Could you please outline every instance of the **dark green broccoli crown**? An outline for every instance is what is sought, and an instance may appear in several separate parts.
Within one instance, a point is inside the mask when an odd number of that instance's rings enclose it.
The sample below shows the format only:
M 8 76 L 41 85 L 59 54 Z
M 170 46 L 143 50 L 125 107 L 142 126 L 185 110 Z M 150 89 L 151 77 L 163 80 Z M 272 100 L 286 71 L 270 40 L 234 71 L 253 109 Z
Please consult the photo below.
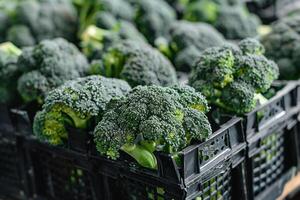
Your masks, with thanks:
M 237 81 L 233 82 L 228 85 L 224 88 L 223 87 L 221 98 L 220 97 L 221 104 L 224 102 L 224 104 L 226 105 L 220 105 L 225 107 L 226 109 L 230 109 L 230 111 L 237 112 L 235 113 L 241 114 L 249 112 L 256 106 L 256 102 L 254 98 L 254 89 L 248 84 L 242 81 Z
M 33 36 L 30 40 L 36 43 L 42 40 L 47 39 L 51 39 L 57 37 L 62 37 L 68 39 L 69 41 L 73 41 L 76 39 L 77 19 L 77 15 L 76 10 L 71 1 L 67 0 L 46 0 L 42 1 L 33 0 L 29 1 L 19 1 L 15 11 L 15 20 L 14 24 L 21 24 L 27 26 L 26 37 L 31 35 Z M 28 45 L 28 41 L 25 40 L 23 36 L 22 36 L 24 32 L 18 32 L 15 31 L 7 33 L 7 38 L 17 39 L 21 46 Z M 12 37 L 9 33 L 13 33 Z M 23 44 L 20 42 L 26 42 Z
M 222 88 L 225 86 L 233 80 L 234 66 L 234 55 L 231 49 L 222 47 L 213 47 L 215 48 L 210 48 L 204 51 L 200 56 L 197 63 L 194 68 L 194 72 L 193 70 L 190 82 L 193 82 L 199 80 L 206 80 L 212 83 L 215 87 L 219 87 Z
M 133 0 L 133 5 L 135 5 L 137 9 L 137 12 L 135 18 L 135 22 L 140 32 L 144 34 L 150 43 L 154 44 L 155 39 L 159 37 L 167 37 L 168 33 L 168 30 L 172 22 L 176 21 L 176 14 L 172 7 L 167 4 L 164 0 Z
M 267 89 L 269 89 L 273 81 L 278 78 L 279 73 L 277 65 L 272 61 L 267 59 L 266 57 L 259 55 L 248 55 L 246 56 L 242 56 L 237 58 L 237 70 L 235 76 L 240 78 L 247 83 L 253 86 L 254 87 L 256 92 L 258 93 L 262 92 L 266 92 Z
M 123 20 L 119 22 L 118 27 L 118 31 L 121 39 L 125 39 L 134 40 L 140 42 L 144 42 L 146 43 L 147 41 L 143 34 L 140 33 L 134 25 L 130 22 Z
M 244 8 L 242 7 L 225 7 L 222 9 L 220 9 L 219 14 L 218 20 L 216 21 L 215 26 L 227 39 L 241 39 L 249 37 L 253 37 L 257 35 L 257 29 L 260 23 L 259 18 L 256 16 L 247 12 L 246 13 Z
M 270 33 L 262 37 L 261 41 L 265 47 L 266 51 L 266 55 L 267 57 L 275 60 L 279 67 L 280 73 L 280 79 L 296 79 L 300 76 L 300 71 L 298 68 L 300 47 L 299 42 L 300 44 L 300 31 L 299 27 L 300 23 L 300 16 L 296 15 L 294 16 L 288 17 L 281 19 L 271 25 L 272 29 Z
M 222 35 L 214 28 L 210 25 L 205 23 L 197 22 L 197 23 L 185 21 L 178 21 L 174 23 L 173 23 L 170 29 L 171 45 L 171 47 L 175 52 L 180 51 L 188 47 L 193 46 L 194 46 L 201 51 L 205 50 L 206 48 L 216 46 L 220 46 L 224 43 L 224 39 Z
M 48 86 L 47 92 L 48 91 L 62 84 L 66 81 L 83 76 L 87 71 L 89 66 L 87 60 L 73 44 L 69 43 L 65 39 L 57 38 L 59 39 L 48 40 L 44 40 L 39 44 L 34 47 L 25 48 L 19 59 L 18 63 L 20 70 L 22 70 L 24 74 L 22 76 L 19 80 L 19 85 L 31 86 L 33 81 L 29 78 L 33 76 L 25 74 L 35 70 L 40 73 L 35 72 L 34 78 L 39 74 L 46 78 L 47 84 L 43 84 L 43 88 L 40 89 L 36 88 L 32 88 L 32 90 L 38 90 L 36 91 L 31 91 L 32 93 L 25 93 L 31 89 L 29 87 L 26 91 L 19 90 L 20 96 L 29 97 L 33 93 L 38 94 L 43 97 L 46 94 L 39 94 L 39 90 L 40 91 L 44 91 L 44 86 Z M 32 99 L 36 98 L 32 96 Z
M 44 95 L 48 92 L 50 87 L 47 78 L 37 70 L 34 70 L 27 73 L 26 73 L 19 78 L 17 88 L 22 97 L 25 102 L 30 102 L 36 100 L 40 105 L 43 101 Z
M 79 128 L 84 129 L 88 128 L 89 120 L 94 117 L 100 117 L 106 108 L 106 104 L 111 100 L 111 98 L 123 95 L 131 89 L 129 85 L 124 81 L 116 79 L 111 79 L 94 75 L 96 76 L 90 76 L 69 81 L 57 88 L 51 91 L 47 96 L 42 111 L 35 117 L 34 128 L 35 135 L 42 135 L 43 138 L 47 138 L 50 143 L 55 144 L 61 144 L 67 136 L 67 133 L 65 129 L 66 124 Z
M 238 44 L 238 45 L 241 50 L 244 53 L 242 54 L 246 54 L 263 55 L 265 53 L 265 49 L 263 45 L 257 40 L 252 38 L 247 38 L 243 40 Z
M 264 49 L 261 44 L 253 39 L 245 39 L 239 43 L 238 47 L 227 45 L 220 47 L 210 48 L 204 51 L 200 56 L 197 63 L 193 67 L 192 74 L 188 82 L 197 90 L 206 95 L 210 103 L 216 104 L 228 109 L 230 111 L 239 110 L 235 112 L 240 114 L 249 111 L 255 107 L 254 93 L 261 93 L 266 91 L 270 88 L 273 81 L 278 78 L 278 67 L 273 61 L 269 60 L 263 55 Z M 239 105 L 243 107 L 235 107 L 240 99 L 241 103 Z M 237 86 L 240 82 L 241 86 Z M 242 100 L 244 98 L 251 98 Z
M 220 46 L 224 44 L 225 40 L 221 34 L 209 24 L 201 23 L 200 22 L 196 23 L 185 21 L 178 21 L 172 24 L 169 32 L 170 36 L 169 48 L 170 48 L 171 59 L 175 65 L 177 69 L 184 71 L 189 71 L 196 60 L 196 58 L 200 55 L 202 51 L 210 47 Z
M 102 9 L 105 11 L 110 13 L 118 19 L 122 19 L 130 21 L 132 21 L 134 17 L 134 9 L 130 4 L 130 3 L 124 0 L 103 0 L 101 1 Z
M 103 58 L 103 62 L 105 69 L 105 76 L 112 77 L 120 78 L 126 80 L 131 86 L 144 85 L 150 85 L 154 84 L 156 85 L 167 86 L 175 84 L 177 80 L 176 74 L 174 68 L 167 58 L 162 55 L 159 51 L 153 48 L 145 43 L 129 40 L 124 40 L 117 43 L 110 48 Z
M 204 141 L 212 132 L 211 126 L 206 115 L 202 112 L 198 112 L 197 110 L 189 108 L 185 108 L 184 110 L 183 127 L 185 131 L 186 135 L 186 139 L 189 144 L 189 140 L 196 139 L 200 141 Z
M 168 151 L 171 149 L 176 151 L 185 146 L 189 140 L 193 139 L 198 141 L 207 137 L 212 132 L 207 119 L 203 112 L 192 108 L 186 105 L 198 105 L 200 100 L 202 104 L 205 99 L 201 94 L 196 94 L 195 90 L 187 87 L 181 88 L 178 86 L 174 89 L 166 87 L 156 86 L 138 86 L 124 97 L 113 101 L 107 112 L 104 114 L 103 118 L 97 126 L 94 132 L 97 149 L 102 154 L 114 159 L 118 157 L 119 151 L 123 145 L 130 144 L 140 143 L 144 141 L 149 142 L 153 141 L 156 145 L 155 150 Z M 194 124 L 187 124 L 192 117 L 195 121 Z M 203 126 L 197 128 L 193 125 L 200 124 Z M 187 119 L 185 119 L 185 114 L 187 114 Z M 195 133 L 199 130 L 201 132 Z M 196 102 L 190 102 L 194 100 Z
M 228 39 L 242 39 L 248 37 L 253 37 L 257 35 L 257 28 L 261 22 L 258 17 L 254 15 L 249 13 L 244 2 L 236 0 L 229 1 L 219 0 L 214 1 L 208 0 L 200 0 L 198 1 L 192 1 L 187 7 L 184 13 L 184 18 L 190 21 L 200 21 L 209 23 L 213 25 Z
M 0 91 L 1 89 L 0 96 L 0 102 L 3 103 L 7 103 L 14 98 L 16 98 L 16 83 L 17 79 L 20 74 L 20 72 L 17 65 L 18 56 L 20 55 L 21 51 L 11 43 L 6 42 L 8 43 L 4 43 L 0 44 Z
M 31 46 L 35 44 L 36 42 L 34 38 L 34 37 L 30 31 L 30 29 L 25 25 L 13 25 L 7 32 L 7 38 L 5 38 L 9 41 L 13 41 L 17 46 Z

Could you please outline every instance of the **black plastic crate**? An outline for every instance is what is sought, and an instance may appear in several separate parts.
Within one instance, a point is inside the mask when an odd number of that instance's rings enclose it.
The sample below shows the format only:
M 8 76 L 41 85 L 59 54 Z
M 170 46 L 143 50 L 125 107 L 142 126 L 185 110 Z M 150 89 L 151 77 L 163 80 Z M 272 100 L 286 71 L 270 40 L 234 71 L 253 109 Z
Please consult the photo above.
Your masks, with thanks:
M 17 116 L 13 111 L 11 114 L 7 105 L 1 105 L 0 108 L 0 171 L 0 196 L 4 196 L 5 198 L 16 199 L 26 199 L 29 190 L 26 177 L 27 172 L 26 172 L 24 167 L 26 164 L 25 155 L 23 151 L 23 142 L 24 138 L 19 130 L 17 126 L 13 126 L 13 123 L 19 121 Z
M 299 82 L 295 81 L 290 81 L 288 82 L 276 82 L 273 84 L 273 88 L 278 90 L 275 95 L 264 104 L 256 108 L 252 111 L 248 113 L 243 116 L 246 139 L 248 141 L 256 135 L 261 135 L 261 132 L 269 127 L 281 122 L 285 115 L 286 115 L 297 107 L 300 103 L 300 95 Z
M 246 160 L 247 166 L 247 174 L 246 178 L 248 186 L 248 198 L 250 199 L 272 200 L 277 198 L 283 190 L 285 183 L 295 175 L 297 164 L 297 118 L 299 111 L 299 107 L 295 107 L 286 114 L 282 116 L 280 120 L 272 124 L 254 135 L 248 142 L 248 155 Z
M 181 165 L 177 165 L 175 161 L 170 155 L 159 152 L 155 153 L 158 163 L 158 170 L 151 170 L 141 167 L 129 158 L 126 161 L 126 155 L 121 156 L 120 160 L 112 161 L 96 155 L 91 155 L 91 159 L 94 164 L 97 174 L 96 178 L 100 179 L 104 176 L 108 176 L 112 179 L 116 180 L 115 184 L 109 186 L 108 191 L 118 190 L 118 194 L 106 199 L 153 199 L 157 200 L 174 199 L 243 199 L 244 191 L 243 187 L 242 170 L 244 162 L 246 145 L 243 132 L 242 122 L 240 118 L 233 118 L 218 128 L 208 140 L 198 145 L 192 145 L 179 152 L 179 156 L 181 159 Z M 231 190 L 234 184 L 235 190 Z
M 28 168 L 32 168 L 32 172 L 30 177 L 30 181 L 32 186 L 32 196 L 37 199 L 70 200 L 97 200 L 95 193 L 93 180 L 91 177 L 92 166 L 90 164 L 86 155 L 60 147 L 51 146 L 45 143 L 41 143 L 35 139 L 30 139 L 28 138 L 26 142 L 26 149 L 28 157 Z

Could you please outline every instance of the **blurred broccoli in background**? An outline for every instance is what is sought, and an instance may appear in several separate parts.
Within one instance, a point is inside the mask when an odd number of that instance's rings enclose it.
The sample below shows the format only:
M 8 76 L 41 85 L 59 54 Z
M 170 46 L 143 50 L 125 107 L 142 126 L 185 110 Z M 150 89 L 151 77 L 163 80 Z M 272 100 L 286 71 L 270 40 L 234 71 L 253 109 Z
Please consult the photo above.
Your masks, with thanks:
M 264 45 L 266 49 L 266 56 L 271 59 L 275 60 L 279 67 L 280 73 L 280 79 L 298 79 L 300 76 L 300 70 L 299 66 L 300 58 L 300 15 L 294 15 L 296 16 L 287 17 L 275 22 L 271 25 L 271 32 L 261 38 L 261 41 Z
M 139 85 L 150 85 L 154 84 L 156 85 L 167 86 L 172 85 L 177 83 L 177 79 L 174 67 L 173 66 L 168 59 L 157 50 L 153 48 L 148 44 L 130 40 L 123 40 L 110 47 L 106 53 L 103 56 L 102 60 L 95 62 L 91 65 L 90 74 L 99 74 L 108 77 L 113 77 L 123 79 L 127 81 L 132 87 Z
M 103 55 L 107 50 L 111 46 L 116 43 L 121 42 L 121 40 L 125 40 L 128 39 L 136 41 L 141 42 L 147 43 L 146 39 L 135 27 L 132 23 L 125 21 L 120 21 L 115 23 L 114 26 L 109 29 L 105 29 L 99 28 L 93 25 L 89 26 L 83 33 L 81 36 L 81 46 L 84 53 L 90 60 L 97 59 L 101 59 Z
M 248 37 L 253 37 L 257 35 L 257 31 L 260 21 L 258 17 L 253 14 L 249 13 L 246 6 L 242 1 L 236 0 L 198 0 L 190 3 L 187 7 L 184 13 L 184 19 L 191 21 L 200 21 L 209 23 L 216 27 L 227 39 L 242 39 Z
M 222 47 L 217 47 L 206 49 L 200 56 L 197 63 L 193 67 L 189 83 L 192 86 L 198 91 L 202 92 L 208 99 L 210 103 L 218 106 L 230 112 L 241 114 L 252 111 L 258 103 L 265 103 L 265 98 L 260 94 L 265 92 L 270 88 L 273 81 L 278 78 L 279 73 L 277 65 L 272 61 L 267 59 L 264 55 L 265 48 L 255 39 L 248 38 L 241 41 L 237 47 L 226 45 Z
M 205 114 L 208 110 L 207 102 L 204 96 L 197 92 L 192 88 L 188 86 L 163 87 L 159 86 L 139 86 L 123 97 L 115 99 L 109 103 L 108 108 L 102 119 L 96 127 L 94 131 L 94 139 L 98 151 L 103 155 L 114 160 L 118 158 L 121 150 L 127 153 L 138 162 L 141 166 L 154 169 L 157 169 L 157 161 L 153 151 L 160 151 L 172 154 L 176 157 L 176 152 L 195 141 L 201 142 L 205 140 L 212 132 L 210 124 Z
M 8 16 L 8 24 L 6 24 L 5 33 L 1 32 L 4 36 L 5 40 L 11 41 L 16 45 L 21 47 L 24 46 L 31 46 L 45 39 L 51 39 L 57 37 L 62 37 L 72 42 L 76 42 L 77 22 L 77 14 L 76 10 L 71 1 L 67 0 L 26 0 L 22 1 L 12 1 L 11 6 L 0 6 L 0 19 L 3 19 L 3 21 L 7 21 L 5 16 Z M 1 30 L 1 24 L 0 27 Z
M 128 92 L 131 88 L 125 81 L 107 78 L 95 75 L 77 79 L 67 82 L 49 93 L 46 98 L 43 106 L 43 110 L 38 112 L 35 117 L 33 127 L 34 134 L 40 139 L 54 145 L 62 145 L 67 139 L 67 133 L 66 126 L 70 126 L 78 129 L 89 130 L 94 128 L 94 122 L 100 119 L 106 108 L 106 104 L 114 97 L 121 96 Z
M 134 21 L 139 31 L 148 39 L 149 43 L 154 44 L 155 40 L 160 37 L 168 37 L 168 30 L 170 26 L 176 19 L 176 14 L 172 7 L 167 4 L 164 0 L 129 0 L 136 9 L 135 18 L 134 16 Z
M 135 13 L 134 9 L 128 1 L 122 0 L 91 0 L 87 1 L 83 0 L 77 0 L 75 4 L 77 5 L 79 14 L 79 21 L 80 25 L 79 36 L 91 25 L 96 25 L 101 28 L 109 29 L 117 22 L 115 21 L 121 20 L 132 21 Z
M 17 91 L 16 83 L 18 78 L 20 74 L 20 72 L 17 65 L 18 57 L 21 53 L 21 50 L 19 49 L 11 43 L 7 42 L 5 43 L 0 44 L 0 103 L 12 103 L 12 101 L 16 101 Z
M 85 75 L 89 66 L 87 60 L 74 45 L 61 38 L 50 40 L 45 40 L 41 42 L 36 46 L 24 48 L 18 60 L 18 67 L 22 74 L 18 81 L 18 90 L 20 94 L 25 102 L 37 101 L 38 103 L 42 103 L 45 96 L 49 91 L 64 83 L 65 81 L 80 77 Z
M 194 22 L 182 21 L 175 21 L 171 26 L 169 32 L 170 37 L 169 41 L 165 44 L 163 42 L 159 44 L 159 40 L 157 45 L 161 52 L 168 56 L 175 66 L 177 70 L 182 71 L 190 71 L 192 66 L 196 60 L 199 56 L 201 52 L 207 48 L 217 46 L 222 46 L 225 42 L 224 37 L 215 29 L 210 25 L 205 23 L 197 22 L 199 23 Z

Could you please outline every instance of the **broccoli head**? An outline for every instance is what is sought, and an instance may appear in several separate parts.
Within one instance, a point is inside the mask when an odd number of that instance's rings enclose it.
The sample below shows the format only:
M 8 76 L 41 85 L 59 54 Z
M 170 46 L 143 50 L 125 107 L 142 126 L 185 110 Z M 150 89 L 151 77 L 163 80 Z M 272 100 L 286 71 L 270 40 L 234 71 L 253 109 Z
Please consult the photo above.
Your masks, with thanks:
M 52 39 L 57 37 L 61 37 L 65 38 L 70 41 L 74 42 L 76 41 L 77 23 L 77 13 L 75 8 L 70 0 L 45 0 L 41 1 L 35 0 L 28 0 L 24 1 L 17 1 L 15 8 L 10 14 L 12 19 L 11 25 L 9 30 L 6 34 L 6 38 L 16 44 L 20 46 L 26 46 L 35 44 L 45 39 Z
M 97 149 L 101 154 L 112 159 L 117 159 L 121 150 L 133 157 L 141 166 L 155 169 L 158 165 L 153 151 L 162 151 L 168 153 L 174 154 L 189 144 L 193 141 L 203 142 L 212 132 L 209 121 L 205 114 L 208 109 L 207 102 L 203 95 L 188 86 L 163 87 L 159 86 L 138 86 L 125 96 L 115 99 L 109 103 L 108 109 L 94 131 L 94 138 Z
M 34 120 L 33 129 L 35 135 L 42 140 L 49 142 L 50 144 L 57 145 L 63 144 L 66 139 L 67 141 L 67 135 L 66 126 L 70 126 L 76 128 L 84 130 L 89 130 L 89 128 L 93 127 L 92 122 L 100 118 L 106 108 L 106 104 L 110 101 L 111 98 L 123 95 L 131 89 L 129 85 L 124 81 L 116 79 L 112 79 L 94 75 L 69 81 L 48 93 L 48 94 L 43 105 L 43 109 L 37 113 Z
M 45 40 L 33 47 L 28 47 L 24 49 L 18 60 L 18 66 L 22 73 L 22 75 L 18 81 L 18 89 L 19 93 L 23 98 L 25 102 L 28 102 L 38 100 L 39 102 L 44 99 L 45 94 L 65 82 L 65 81 L 80 77 L 85 75 L 88 69 L 89 65 L 86 59 L 74 45 L 61 38 L 50 40 Z
M 296 15 L 296 16 L 287 17 L 273 23 L 271 26 L 272 31 L 268 34 L 262 37 L 261 41 L 265 47 L 266 51 L 266 56 L 271 59 L 272 59 L 278 64 L 280 72 L 280 79 L 298 79 L 300 76 L 300 70 L 298 66 L 299 61 L 300 49 L 300 31 L 299 27 L 300 23 L 300 16 Z
M 190 21 L 200 21 L 209 23 L 216 27 L 227 39 L 242 39 L 248 37 L 253 37 L 257 35 L 257 29 L 260 24 L 259 18 L 253 14 L 249 13 L 245 5 L 240 1 L 233 0 L 235 1 L 213 0 L 199 0 L 199 1 L 191 1 L 185 10 L 183 18 Z
M 15 85 L 18 78 L 20 74 L 20 72 L 17 65 L 18 57 L 21 53 L 21 50 L 19 49 L 11 43 L 8 42 L 0 44 L 0 103 L 9 103 L 16 98 L 17 90 Z
M 211 25 L 204 23 L 199 23 L 201 22 L 196 23 L 185 21 L 177 21 L 171 25 L 169 32 L 170 37 L 169 42 L 167 49 L 166 55 L 170 57 L 174 64 L 177 69 L 181 71 L 189 71 L 199 55 L 204 50 L 210 47 L 218 46 L 222 46 L 224 44 L 225 40 L 221 34 L 215 29 Z M 158 45 L 160 49 L 165 47 Z M 164 50 L 161 51 L 164 52 Z
M 167 58 L 162 55 L 159 51 L 144 43 L 139 42 L 130 40 L 124 40 L 115 44 L 109 48 L 107 52 L 103 56 L 103 64 L 97 66 L 101 66 L 101 70 L 96 70 L 93 66 L 93 71 L 102 71 L 103 75 L 108 77 L 112 77 L 119 78 L 126 80 L 132 87 L 139 85 L 150 85 L 154 84 L 156 85 L 167 86 L 171 85 L 176 84 L 177 80 L 176 74 L 174 68 Z
M 145 35 L 145 36 L 151 44 L 154 44 L 155 40 L 160 37 L 168 37 L 168 30 L 170 26 L 176 19 L 176 14 L 172 7 L 167 4 L 164 0 L 132 0 L 133 4 L 137 9 L 134 21 L 138 28 L 141 33 Z
M 27 26 L 23 25 L 13 25 L 7 32 L 7 38 L 5 38 L 9 41 L 13 41 L 17 46 L 33 46 L 36 42 L 33 35 L 32 34 L 30 30 Z
M 204 51 L 199 57 L 198 62 L 194 65 L 189 82 L 195 89 L 206 95 L 210 103 L 221 107 L 228 111 L 240 114 L 248 112 L 255 108 L 257 101 L 257 94 L 264 93 L 270 88 L 273 81 L 278 78 L 279 72 L 277 65 L 272 61 L 267 59 L 264 55 L 264 48 L 256 39 L 245 39 L 240 42 L 237 47 L 226 45 L 219 47 L 210 48 Z

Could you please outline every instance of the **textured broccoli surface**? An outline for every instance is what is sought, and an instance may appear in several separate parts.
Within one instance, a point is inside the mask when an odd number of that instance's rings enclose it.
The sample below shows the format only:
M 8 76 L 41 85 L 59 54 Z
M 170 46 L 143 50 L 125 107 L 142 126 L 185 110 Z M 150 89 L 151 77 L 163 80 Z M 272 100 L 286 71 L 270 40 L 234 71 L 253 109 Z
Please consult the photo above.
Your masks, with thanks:
M 133 87 L 140 85 L 156 85 L 167 86 L 171 85 L 176 84 L 177 80 L 176 74 L 174 68 L 168 59 L 162 55 L 159 51 L 144 43 L 139 42 L 130 40 L 123 40 L 113 45 L 104 55 L 102 61 L 103 61 L 102 65 L 93 66 L 93 71 L 103 72 L 100 74 L 105 76 L 110 77 L 120 78 L 125 80 Z M 102 68 L 98 70 L 94 68 L 98 66 Z
M 228 39 L 243 39 L 247 37 L 253 37 L 257 35 L 257 29 L 260 24 L 259 18 L 253 14 L 250 14 L 242 1 L 235 1 L 213 0 L 200 0 L 190 2 L 185 10 L 184 15 L 184 19 L 191 21 L 200 21 L 209 23 L 213 25 Z
M 169 32 L 170 37 L 168 47 L 166 48 L 168 52 L 164 52 L 164 46 L 160 46 L 161 51 L 167 55 L 172 61 L 177 69 L 177 70 L 182 71 L 189 71 L 196 60 L 202 51 L 210 47 L 218 46 L 222 46 L 225 42 L 224 37 L 214 28 L 210 25 L 205 23 L 199 23 L 201 22 L 196 23 L 185 21 L 177 21 L 171 25 Z
M 174 154 L 179 150 L 190 144 L 193 141 L 204 141 L 212 132 L 211 128 L 205 113 L 209 109 L 205 97 L 188 86 L 163 87 L 159 86 L 138 86 L 125 96 L 111 101 L 106 112 L 94 131 L 94 138 L 97 149 L 101 154 L 112 159 L 117 159 L 121 150 L 133 157 L 141 166 L 155 169 L 158 165 L 153 151 L 161 151 Z
M 143 33 L 151 44 L 154 44 L 155 40 L 160 37 L 167 37 L 169 28 L 172 23 L 176 20 L 176 14 L 172 7 L 168 5 L 165 1 L 161 0 L 131 0 L 132 4 L 137 8 L 136 14 L 134 20 L 140 32 Z
M 11 43 L 8 42 L 0 44 L 0 103 L 11 103 L 9 102 L 16 99 L 17 90 L 16 87 L 16 82 L 20 73 L 18 69 L 17 63 L 18 57 L 21 53 L 21 50 L 16 47 Z
M 300 47 L 300 31 L 299 27 L 300 23 L 300 16 L 292 16 L 285 18 L 281 19 L 273 24 L 272 25 L 272 31 L 268 34 L 262 37 L 261 40 L 266 49 L 266 56 L 271 59 L 275 60 L 279 67 L 280 73 L 280 79 L 298 79 L 300 76 L 300 70 L 298 66 L 299 65 Z
M 278 78 L 279 72 L 277 65 L 272 61 L 267 59 L 264 55 L 264 48 L 257 40 L 249 38 L 241 41 L 237 47 L 226 45 L 222 47 L 216 47 L 205 50 L 200 56 L 197 63 L 193 67 L 189 83 L 197 90 L 203 93 L 208 99 L 210 103 L 221 107 L 230 112 L 241 114 L 249 112 L 255 108 L 257 101 L 257 94 L 266 92 L 270 87 L 273 81 Z
M 45 39 L 50 39 L 58 37 L 63 37 L 70 41 L 76 41 L 77 21 L 77 13 L 75 8 L 70 0 L 45 0 L 41 1 L 37 0 L 27 0 L 23 1 L 17 1 L 14 9 L 10 9 L 8 13 L 11 22 L 8 30 L 6 34 L 6 39 L 14 43 L 19 46 L 29 46 L 37 43 Z M 0 12 L 3 11 L 0 7 Z
M 18 66 L 23 74 L 18 81 L 18 90 L 25 102 L 35 101 L 36 99 L 40 104 L 47 92 L 64 83 L 65 81 L 80 77 L 85 75 L 88 69 L 89 65 L 86 59 L 74 45 L 61 38 L 50 40 L 45 40 L 33 47 L 24 48 L 23 51 L 18 60 Z
M 35 117 L 33 127 L 34 134 L 39 138 L 50 143 L 50 144 L 57 145 L 63 144 L 67 139 L 68 134 L 67 133 L 66 126 L 70 126 L 76 128 L 84 130 L 88 130 L 92 127 L 93 120 L 99 119 L 106 108 L 106 104 L 114 97 L 121 96 L 128 92 L 132 88 L 124 81 L 116 79 L 112 79 L 94 75 L 69 81 L 48 93 L 43 106 L 43 110 L 38 112 Z

